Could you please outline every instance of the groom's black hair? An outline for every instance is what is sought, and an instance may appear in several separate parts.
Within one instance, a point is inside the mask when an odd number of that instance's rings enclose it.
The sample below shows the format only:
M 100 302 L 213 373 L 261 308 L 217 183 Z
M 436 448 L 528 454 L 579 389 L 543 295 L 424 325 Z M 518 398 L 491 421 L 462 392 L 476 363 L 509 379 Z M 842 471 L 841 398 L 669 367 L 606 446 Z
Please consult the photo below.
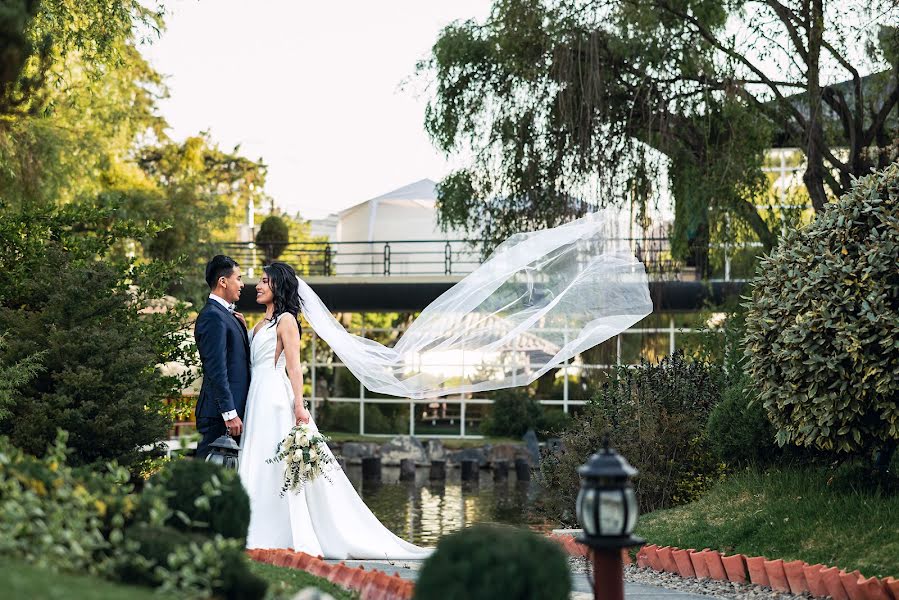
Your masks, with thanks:
M 234 268 L 239 266 L 237 262 L 225 255 L 215 255 L 207 264 L 205 274 L 205 279 L 211 290 L 216 288 L 216 283 L 220 277 L 230 277 Z

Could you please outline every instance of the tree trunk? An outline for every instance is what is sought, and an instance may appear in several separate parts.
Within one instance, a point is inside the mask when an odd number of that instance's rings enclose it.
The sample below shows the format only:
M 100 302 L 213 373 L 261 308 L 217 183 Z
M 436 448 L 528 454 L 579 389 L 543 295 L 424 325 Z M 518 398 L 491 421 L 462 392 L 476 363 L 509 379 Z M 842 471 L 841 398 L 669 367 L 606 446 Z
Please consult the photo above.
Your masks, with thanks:
M 822 97 L 819 64 L 823 32 L 823 0 L 811 0 L 808 25 L 808 70 L 807 75 L 808 95 L 808 117 L 806 135 L 808 165 L 802 179 L 806 186 L 816 213 L 824 212 L 827 198 L 824 186 L 824 173 L 823 154 L 820 145 L 824 143 L 823 129 L 821 121 Z

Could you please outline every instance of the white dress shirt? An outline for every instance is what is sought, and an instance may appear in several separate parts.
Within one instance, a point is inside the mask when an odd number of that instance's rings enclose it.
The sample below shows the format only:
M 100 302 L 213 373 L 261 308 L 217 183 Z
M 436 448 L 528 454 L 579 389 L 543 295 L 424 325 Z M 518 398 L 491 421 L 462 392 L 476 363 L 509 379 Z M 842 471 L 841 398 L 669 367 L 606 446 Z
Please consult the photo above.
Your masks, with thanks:
M 214 301 L 218 303 L 227 309 L 230 313 L 234 314 L 234 305 L 228 302 L 221 297 L 214 294 L 210 294 L 209 299 Z M 238 415 L 236 410 L 233 410 L 222 413 L 223 421 L 228 421 L 233 419 L 237 417 Z

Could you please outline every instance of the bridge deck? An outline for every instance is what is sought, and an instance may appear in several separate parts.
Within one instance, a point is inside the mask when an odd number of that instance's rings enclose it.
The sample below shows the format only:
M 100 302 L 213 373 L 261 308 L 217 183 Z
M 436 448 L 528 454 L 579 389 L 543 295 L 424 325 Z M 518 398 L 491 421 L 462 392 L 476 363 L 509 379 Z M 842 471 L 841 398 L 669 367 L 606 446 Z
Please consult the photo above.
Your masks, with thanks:
M 460 280 L 461 276 L 393 276 L 388 277 L 366 276 L 313 276 L 303 278 L 333 312 L 415 312 L 421 310 Z M 650 281 L 650 292 L 656 311 L 696 311 L 707 305 L 721 305 L 726 299 L 739 295 L 744 288 L 744 281 L 713 281 Z M 256 285 L 256 281 L 248 281 L 246 290 L 238 303 L 238 310 L 249 313 L 262 311 L 262 306 L 257 304 L 251 289 Z

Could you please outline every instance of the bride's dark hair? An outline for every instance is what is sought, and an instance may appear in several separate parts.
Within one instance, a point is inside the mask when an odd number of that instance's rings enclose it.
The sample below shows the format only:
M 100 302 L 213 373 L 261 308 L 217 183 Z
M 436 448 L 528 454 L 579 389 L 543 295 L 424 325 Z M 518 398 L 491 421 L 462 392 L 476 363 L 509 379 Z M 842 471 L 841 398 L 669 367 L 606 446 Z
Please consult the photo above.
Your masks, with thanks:
M 294 269 L 285 263 L 281 262 L 274 262 L 263 268 L 269 280 L 269 284 L 274 296 L 274 311 L 272 317 L 274 326 L 277 319 L 281 314 L 288 313 L 297 318 L 301 308 L 301 304 L 299 296 L 297 279 Z

